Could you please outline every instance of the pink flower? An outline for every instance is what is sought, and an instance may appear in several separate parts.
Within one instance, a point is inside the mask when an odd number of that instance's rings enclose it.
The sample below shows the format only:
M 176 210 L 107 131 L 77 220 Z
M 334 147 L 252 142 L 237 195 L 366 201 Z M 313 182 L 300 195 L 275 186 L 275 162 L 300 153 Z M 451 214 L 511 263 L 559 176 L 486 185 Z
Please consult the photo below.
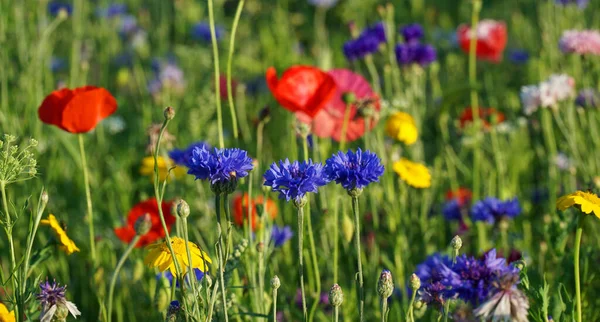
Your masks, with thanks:
M 323 109 L 316 114 L 312 119 L 305 114 L 301 113 L 296 114 L 299 120 L 312 125 L 312 130 L 315 135 L 324 138 L 331 138 L 339 142 L 342 136 L 342 131 L 346 107 L 343 98 L 345 94 L 353 94 L 355 99 L 350 108 L 349 120 L 346 132 L 346 141 L 350 142 L 358 139 L 363 136 L 366 131 L 372 129 L 377 123 L 377 117 L 372 116 L 369 128 L 367 130 L 365 119 L 366 113 L 370 115 L 374 114 L 380 110 L 379 98 L 368 83 L 362 76 L 347 69 L 334 69 L 326 73 L 332 76 L 337 86 L 337 89 L 332 98 Z
M 220 95 L 221 99 L 228 99 L 227 79 L 226 75 L 220 75 L 219 79 Z M 235 96 L 236 91 L 237 87 L 238 84 L 236 80 L 232 79 L 231 82 L 232 91 L 232 95 Z
M 595 55 L 600 55 L 600 32 L 593 30 L 585 30 L 581 31 L 575 30 L 566 30 L 563 34 L 559 42 L 559 48 L 565 53 L 574 53 L 582 55 L 588 54 Z

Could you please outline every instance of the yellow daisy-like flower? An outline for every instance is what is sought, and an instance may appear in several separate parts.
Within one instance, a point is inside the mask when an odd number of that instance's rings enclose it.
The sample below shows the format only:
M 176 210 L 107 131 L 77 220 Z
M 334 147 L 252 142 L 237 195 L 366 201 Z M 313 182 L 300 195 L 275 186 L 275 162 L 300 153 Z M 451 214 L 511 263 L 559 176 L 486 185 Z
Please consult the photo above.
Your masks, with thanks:
M 177 274 L 174 262 L 166 240 L 164 242 L 151 245 L 147 247 L 149 251 L 144 260 L 145 264 L 151 267 L 157 267 L 162 272 L 168 269 L 175 277 Z M 184 239 L 177 237 L 171 237 L 171 245 L 175 254 L 175 257 L 182 271 L 182 274 L 185 274 L 190 265 L 189 263 Z M 188 242 L 192 263 L 192 268 L 196 268 L 203 272 L 208 265 L 204 262 L 213 263 L 207 253 L 203 251 L 195 244 L 191 242 Z
M 561 211 L 566 209 L 570 207 L 576 207 L 582 212 L 586 214 L 594 213 L 596 217 L 600 218 L 600 198 L 595 194 L 591 192 L 578 191 L 561 197 L 557 200 L 556 207 Z
M 400 160 L 393 163 L 393 169 L 400 177 L 404 181 L 411 186 L 417 188 L 429 188 L 431 185 L 431 176 L 427 167 L 419 163 L 416 163 L 402 157 Z
M 15 316 L 14 311 L 10 311 L 10 313 L 7 308 L 4 304 L 0 303 L 0 322 L 15 322 L 16 320 Z
M 415 122 L 412 116 L 406 113 L 402 112 L 397 112 L 389 117 L 386 122 L 385 127 L 385 131 L 387 135 L 408 145 L 414 144 L 416 142 L 418 135 L 418 130 Z
M 44 225 L 49 225 L 54 231 L 60 243 L 60 248 L 64 251 L 69 255 L 75 252 L 79 252 L 80 250 L 76 245 L 73 240 L 71 240 L 54 215 L 50 214 L 47 219 L 43 219 L 39 222 Z
M 169 173 L 169 169 L 174 166 L 176 167 L 171 171 L 169 179 L 173 178 L 180 178 L 184 176 L 187 172 L 182 166 L 175 166 L 175 165 L 172 160 L 168 159 L 168 161 L 160 155 L 157 159 L 158 163 L 159 180 L 164 181 Z M 147 156 L 142 159 L 140 170 L 140 174 L 145 176 L 149 176 L 151 179 L 154 178 L 154 156 Z

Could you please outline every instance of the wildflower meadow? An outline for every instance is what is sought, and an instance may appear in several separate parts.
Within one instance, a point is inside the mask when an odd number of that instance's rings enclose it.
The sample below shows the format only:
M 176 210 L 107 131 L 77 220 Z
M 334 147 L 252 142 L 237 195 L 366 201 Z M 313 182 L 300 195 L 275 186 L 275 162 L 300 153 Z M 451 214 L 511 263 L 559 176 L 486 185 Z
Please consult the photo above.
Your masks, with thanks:
M 574 0 L 146 0 L 2 0 L 0 8 L 0 322 L 63 321 L 141 322 L 344 321 L 441 321 L 600 322 L 600 36 L 600 1 Z

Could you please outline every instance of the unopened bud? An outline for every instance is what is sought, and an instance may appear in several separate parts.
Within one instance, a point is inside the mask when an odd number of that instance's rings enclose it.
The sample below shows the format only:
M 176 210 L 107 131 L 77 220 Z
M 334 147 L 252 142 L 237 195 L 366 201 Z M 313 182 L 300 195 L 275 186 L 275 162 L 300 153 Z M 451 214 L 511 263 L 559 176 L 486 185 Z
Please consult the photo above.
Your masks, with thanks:
M 459 237 L 461 236 L 455 235 L 451 241 L 451 244 L 452 248 L 456 251 L 460 250 L 460 249 L 462 246 L 462 239 Z
M 281 285 L 281 283 L 279 278 L 276 274 L 271 280 L 271 286 L 273 290 L 277 290 Z
M 262 253 L 264 250 L 264 244 L 263 242 L 259 242 L 256 246 L 256 249 L 258 253 Z
M 418 310 L 422 308 L 423 307 L 425 303 L 421 300 L 416 300 L 413 305 L 414 308 Z
M 382 299 L 386 299 L 390 297 L 392 295 L 394 288 L 394 286 L 391 273 L 389 270 L 385 269 L 381 272 L 378 282 L 378 285 L 377 290 L 379 295 Z
M 166 120 L 171 120 L 173 119 L 175 115 L 175 111 L 174 108 L 169 106 L 170 107 L 166 107 L 164 111 L 164 116 Z
M 152 226 L 152 223 L 150 214 L 146 213 L 145 214 L 138 218 L 135 223 L 134 227 L 137 235 L 140 236 L 147 234 L 150 230 Z
M 190 208 L 188 204 L 185 200 L 181 199 L 178 203 L 176 209 L 177 215 L 181 218 L 187 218 L 190 214 Z
M 413 291 L 417 291 L 421 286 L 421 281 L 419 277 L 415 274 L 413 273 L 410 278 L 410 286 Z
M 177 321 L 177 317 L 181 309 L 181 307 L 180 303 L 176 300 L 175 300 L 170 303 L 167 313 L 166 321 L 170 322 L 174 322 Z
M 518 260 L 513 263 L 513 266 L 519 270 L 520 271 L 522 271 L 526 266 L 526 264 L 524 260 Z
M 297 208 L 303 208 L 306 204 L 308 201 L 307 197 L 305 196 L 304 196 L 299 199 L 294 199 L 293 201 L 293 205 Z
M 342 94 L 342 101 L 347 105 L 354 103 L 356 100 L 356 95 L 352 92 L 347 92 Z
M 65 8 L 61 8 L 58 13 L 57 18 L 61 20 L 67 19 L 69 15 L 67 10 Z
M 343 302 L 343 293 L 341 288 L 338 284 L 334 284 L 331 288 L 329 292 L 329 301 L 331 305 L 335 307 L 339 307 Z

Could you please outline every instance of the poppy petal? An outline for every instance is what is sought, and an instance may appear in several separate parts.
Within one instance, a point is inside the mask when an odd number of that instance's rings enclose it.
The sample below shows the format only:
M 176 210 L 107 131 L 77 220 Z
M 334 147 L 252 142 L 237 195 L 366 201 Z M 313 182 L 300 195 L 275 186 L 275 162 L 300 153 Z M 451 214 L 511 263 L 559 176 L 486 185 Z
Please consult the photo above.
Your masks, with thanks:
M 83 133 L 88 132 L 95 128 L 98 122 L 115 112 L 117 108 L 117 102 L 107 90 L 91 86 L 87 86 L 83 88 L 76 89 L 74 97 L 69 102 L 64 109 L 62 115 L 62 126 L 68 131 L 72 133 Z
M 38 110 L 38 116 L 42 122 L 60 127 L 64 130 L 67 130 L 61 126 L 61 118 L 64 109 L 68 103 L 74 95 L 73 91 L 67 88 L 64 88 L 59 90 L 54 91 L 45 98 L 40 106 Z

